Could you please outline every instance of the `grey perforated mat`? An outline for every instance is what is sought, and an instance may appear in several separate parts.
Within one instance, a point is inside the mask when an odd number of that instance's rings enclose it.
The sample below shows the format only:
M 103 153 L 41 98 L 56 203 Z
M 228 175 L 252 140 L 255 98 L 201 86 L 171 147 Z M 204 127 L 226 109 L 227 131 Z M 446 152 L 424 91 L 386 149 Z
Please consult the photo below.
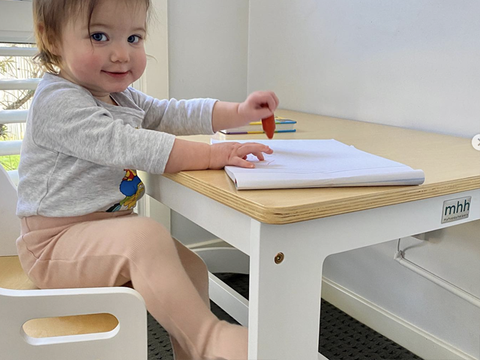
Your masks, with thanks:
M 321 313 L 321 322 L 319 351 L 330 360 L 420 360 L 422 359 L 344 313 L 326 301 L 322 300 Z M 168 335 L 164 329 L 148 313 L 148 338 L 149 360 L 173 360 L 172 351 Z M 248 299 L 248 276 L 236 274 L 218 274 L 216 275 Z M 232 318 L 212 302 L 212 310 L 220 319 L 235 322 Z

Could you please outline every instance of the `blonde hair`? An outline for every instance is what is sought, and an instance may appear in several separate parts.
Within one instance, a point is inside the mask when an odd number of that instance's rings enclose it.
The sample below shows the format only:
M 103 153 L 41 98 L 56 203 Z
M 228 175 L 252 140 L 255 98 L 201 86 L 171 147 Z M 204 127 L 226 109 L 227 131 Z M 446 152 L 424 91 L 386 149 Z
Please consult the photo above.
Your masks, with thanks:
M 67 21 L 70 21 L 80 14 L 86 14 L 88 23 L 88 29 L 90 29 L 90 24 L 92 15 L 96 7 L 102 0 L 33 0 L 33 8 L 34 30 L 38 52 L 34 58 L 50 73 L 58 73 L 57 67 L 61 65 L 61 60 L 60 56 L 56 55 L 54 50 L 59 43 L 62 29 Z M 145 6 L 148 14 L 151 7 L 151 0 L 137 0 L 134 4 L 143 3 Z M 125 4 L 132 5 L 132 0 L 124 0 Z

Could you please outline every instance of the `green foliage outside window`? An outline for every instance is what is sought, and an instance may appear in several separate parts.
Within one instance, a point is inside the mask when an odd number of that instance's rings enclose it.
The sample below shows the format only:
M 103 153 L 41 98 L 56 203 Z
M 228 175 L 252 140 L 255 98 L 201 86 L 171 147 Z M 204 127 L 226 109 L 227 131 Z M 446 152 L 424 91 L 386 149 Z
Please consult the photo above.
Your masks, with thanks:
M 39 65 L 34 62 L 31 57 L 9 56 L 0 56 L 0 79 L 19 79 L 38 78 L 43 76 L 43 72 Z M 0 92 L 0 110 L 7 110 L 28 109 L 31 100 L 34 94 L 34 90 L 6 90 Z M 0 123 L 0 141 L 15 140 L 22 140 L 25 124 L 12 124 L 6 125 Z M 7 170 L 14 170 L 18 168 L 20 155 L 8 155 L 6 156 L 0 156 L 0 163 Z M 30 47 L 33 45 L 25 44 L 10 44 L 0 43 L 0 47 Z
M 20 159 L 20 155 L 11 155 L 9 156 L 0 156 L 0 163 L 7 171 L 14 170 L 18 169 L 18 167 Z

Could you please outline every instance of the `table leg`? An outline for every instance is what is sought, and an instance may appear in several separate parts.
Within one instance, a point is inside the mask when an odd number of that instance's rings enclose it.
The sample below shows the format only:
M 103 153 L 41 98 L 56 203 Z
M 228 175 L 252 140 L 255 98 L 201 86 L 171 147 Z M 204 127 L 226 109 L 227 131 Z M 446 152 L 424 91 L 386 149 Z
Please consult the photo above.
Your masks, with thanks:
M 324 258 L 315 250 L 315 241 L 306 239 L 300 241 L 277 234 L 283 229 L 277 226 L 253 222 L 251 230 L 250 277 L 249 312 L 249 359 L 306 360 L 318 359 L 319 328 L 321 291 L 322 267 Z

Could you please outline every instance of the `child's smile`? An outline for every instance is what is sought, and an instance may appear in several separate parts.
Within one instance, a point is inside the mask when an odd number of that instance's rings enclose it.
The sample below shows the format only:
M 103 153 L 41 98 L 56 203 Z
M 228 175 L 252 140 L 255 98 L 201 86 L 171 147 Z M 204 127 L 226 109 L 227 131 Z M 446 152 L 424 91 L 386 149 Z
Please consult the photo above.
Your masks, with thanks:
M 102 71 L 109 75 L 110 75 L 114 77 L 123 77 L 129 74 L 128 70 L 127 72 L 116 72 Z
M 122 79 L 130 75 L 130 72 L 128 71 L 122 72 L 118 72 L 102 71 L 104 73 L 114 78 L 121 79 Z

